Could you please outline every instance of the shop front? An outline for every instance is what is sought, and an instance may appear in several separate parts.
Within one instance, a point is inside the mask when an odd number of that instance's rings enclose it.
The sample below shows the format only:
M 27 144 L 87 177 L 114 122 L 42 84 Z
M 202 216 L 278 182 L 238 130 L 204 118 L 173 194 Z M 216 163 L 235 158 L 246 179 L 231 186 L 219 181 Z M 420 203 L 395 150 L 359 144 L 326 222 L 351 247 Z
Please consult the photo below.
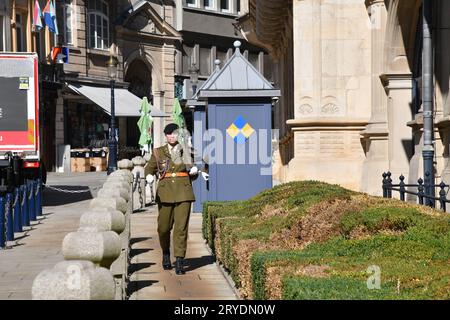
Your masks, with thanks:
M 66 153 L 70 151 L 70 172 L 106 171 L 108 163 L 108 142 L 111 117 L 110 113 L 111 97 L 110 88 L 87 85 L 75 84 L 67 84 L 71 92 L 67 93 L 64 105 L 65 135 Z M 116 138 L 118 142 L 118 159 L 129 159 L 142 154 L 138 142 L 140 133 L 137 124 L 140 115 L 141 99 L 123 88 L 117 88 L 115 92 L 115 112 L 117 125 Z M 160 111 L 151 106 L 151 115 L 158 118 L 166 115 Z

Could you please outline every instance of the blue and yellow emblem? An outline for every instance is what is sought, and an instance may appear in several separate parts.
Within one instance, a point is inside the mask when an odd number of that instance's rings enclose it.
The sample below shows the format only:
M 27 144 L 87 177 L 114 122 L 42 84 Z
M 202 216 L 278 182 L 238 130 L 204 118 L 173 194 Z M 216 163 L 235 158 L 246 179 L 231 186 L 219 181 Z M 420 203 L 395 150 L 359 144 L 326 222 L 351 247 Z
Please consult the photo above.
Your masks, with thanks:
M 230 125 L 226 131 L 229 136 L 238 144 L 242 144 L 246 142 L 246 141 L 255 131 L 250 125 L 242 116 L 238 116 L 238 118 Z

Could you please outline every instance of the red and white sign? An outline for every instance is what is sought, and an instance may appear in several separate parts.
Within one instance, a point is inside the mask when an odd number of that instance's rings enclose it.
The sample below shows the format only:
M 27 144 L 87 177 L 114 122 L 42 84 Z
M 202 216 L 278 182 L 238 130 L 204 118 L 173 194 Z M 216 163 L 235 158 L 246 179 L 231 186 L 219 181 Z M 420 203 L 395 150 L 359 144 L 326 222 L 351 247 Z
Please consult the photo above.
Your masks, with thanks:
M 36 53 L 0 53 L 0 154 L 7 151 L 16 152 L 30 151 L 35 152 L 38 156 L 39 148 L 39 98 L 38 57 Z

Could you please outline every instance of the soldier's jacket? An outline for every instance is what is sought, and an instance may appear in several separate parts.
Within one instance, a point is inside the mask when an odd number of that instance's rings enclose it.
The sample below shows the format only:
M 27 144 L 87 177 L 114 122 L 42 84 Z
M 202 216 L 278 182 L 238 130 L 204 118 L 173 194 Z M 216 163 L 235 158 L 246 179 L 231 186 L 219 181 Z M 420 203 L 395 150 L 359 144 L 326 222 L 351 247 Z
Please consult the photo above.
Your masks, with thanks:
M 193 191 L 191 181 L 191 177 L 187 176 L 188 177 L 160 177 L 157 187 L 156 196 L 156 201 L 164 203 L 174 203 L 186 201 L 195 201 L 195 197 Z M 183 162 L 174 162 L 168 148 L 168 144 L 157 148 L 158 160 L 161 168 L 168 162 L 168 166 L 164 169 L 169 173 L 184 172 L 188 172 L 192 166 Z M 153 151 L 150 161 L 145 165 L 145 177 L 149 174 L 154 175 L 158 172 L 158 168 L 155 155 Z

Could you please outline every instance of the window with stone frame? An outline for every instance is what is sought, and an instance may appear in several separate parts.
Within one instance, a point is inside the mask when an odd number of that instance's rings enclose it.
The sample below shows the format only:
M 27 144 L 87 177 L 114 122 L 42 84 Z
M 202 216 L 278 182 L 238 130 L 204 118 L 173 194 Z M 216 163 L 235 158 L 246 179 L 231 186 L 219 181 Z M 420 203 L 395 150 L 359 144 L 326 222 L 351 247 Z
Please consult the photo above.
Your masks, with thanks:
M 102 0 L 88 0 L 88 19 L 89 25 L 88 29 L 89 35 L 89 44 L 90 48 L 103 50 L 107 50 L 109 47 L 109 6 L 107 2 Z
M 26 21 L 24 21 L 24 17 L 21 13 L 17 13 L 15 18 L 16 26 L 16 36 L 17 50 L 18 52 L 22 52 L 26 51 L 25 39 Z
M 62 3 L 63 15 L 63 31 L 64 43 L 73 45 L 74 43 L 74 37 L 73 39 L 75 24 L 75 13 L 74 9 L 75 5 L 74 6 L 73 0 L 64 0 L 63 5 Z

